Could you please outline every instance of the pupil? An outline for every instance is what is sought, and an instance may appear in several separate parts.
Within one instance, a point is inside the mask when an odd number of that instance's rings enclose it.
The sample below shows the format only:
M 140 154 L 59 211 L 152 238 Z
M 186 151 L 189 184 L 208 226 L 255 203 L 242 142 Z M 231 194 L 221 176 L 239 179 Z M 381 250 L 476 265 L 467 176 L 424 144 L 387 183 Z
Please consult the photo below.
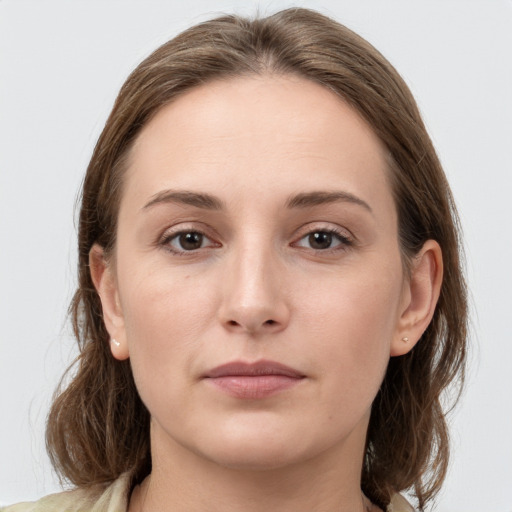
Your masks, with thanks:
M 316 232 L 309 235 L 309 241 L 312 248 L 317 249 L 325 249 L 329 248 L 332 242 L 332 234 L 325 232 Z
M 180 234 L 179 240 L 181 247 L 186 250 L 194 250 L 200 248 L 202 244 L 202 236 L 200 233 L 190 232 L 191 233 Z

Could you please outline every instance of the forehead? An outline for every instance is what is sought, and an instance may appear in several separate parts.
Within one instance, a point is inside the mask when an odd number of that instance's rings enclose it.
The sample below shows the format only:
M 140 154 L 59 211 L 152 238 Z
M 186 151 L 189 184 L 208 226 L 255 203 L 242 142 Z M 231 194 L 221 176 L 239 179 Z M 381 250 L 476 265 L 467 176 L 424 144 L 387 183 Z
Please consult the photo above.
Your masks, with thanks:
M 369 125 L 341 98 L 326 88 L 309 80 L 293 76 L 250 76 L 212 82 L 191 90 L 160 110 L 141 131 L 131 152 L 126 177 L 125 194 L 140 202 L 166 188 L 200 188 L 220 196 L 231 191 L 242 197 L 249 190 L 267 197 L 310 189 L 326 189 L 339 185 L 348 192 L 364 196 L 373 202 L 389 202 L 391 195 L 387 177 L 386 150 Z M 382 190 L 386 197 L 377 197 Z

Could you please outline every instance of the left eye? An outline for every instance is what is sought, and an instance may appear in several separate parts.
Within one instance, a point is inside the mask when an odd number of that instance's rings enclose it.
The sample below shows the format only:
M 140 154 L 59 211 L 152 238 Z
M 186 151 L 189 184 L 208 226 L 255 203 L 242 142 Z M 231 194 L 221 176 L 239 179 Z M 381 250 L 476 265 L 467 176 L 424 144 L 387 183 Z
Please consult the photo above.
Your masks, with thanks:
M 341 245 L 348 245 L 349 243 L 347 238 L 333 231 L 317 230 L 319 231 L 314 231 L 301 238 L 296 245 L 309 248 L 316 250 L 322 250 L 331 249 Z

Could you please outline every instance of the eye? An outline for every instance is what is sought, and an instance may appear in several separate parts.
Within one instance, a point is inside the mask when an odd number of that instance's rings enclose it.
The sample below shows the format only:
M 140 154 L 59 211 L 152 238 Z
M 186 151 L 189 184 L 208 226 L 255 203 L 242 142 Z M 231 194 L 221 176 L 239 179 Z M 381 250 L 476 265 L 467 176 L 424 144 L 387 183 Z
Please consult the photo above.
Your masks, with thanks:
M 295 244 L 298 246 L 320 251 L 325 250 L 334 249 L 343 246 L 347 246 L 351 245 L 351 241 L 345 236 L 335 230 L 314 230 L 303 237 Z
M 202 248 L 215 246 L 216 244 L 201 232 L 190 230 L 192 231 L 183 231 L 171 234 L 170 234 L 163 239 L 162 244 L 169 248 L 172 252 L 179 253 L 194 251 Z

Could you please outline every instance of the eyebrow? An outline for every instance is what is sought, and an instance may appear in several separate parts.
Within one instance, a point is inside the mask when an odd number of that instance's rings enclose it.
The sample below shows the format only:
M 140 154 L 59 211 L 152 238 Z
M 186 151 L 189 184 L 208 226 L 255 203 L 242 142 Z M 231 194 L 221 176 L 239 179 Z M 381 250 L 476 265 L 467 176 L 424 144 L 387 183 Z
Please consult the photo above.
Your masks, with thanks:
M 355 195 L 345 191 L 312 191 L 314 192 L 300 193 L 289 198 L 286 204 L 287 208 L 306 208 L 326 204 L 338 202 L 347 202 L 361 206 L 373 214 L 373 212 L 369 204 Z
M 154 195 L 150 200 L 142 209 L 147 209 L 158 204 L 175 203 L 210 210 L 221 210 L 225 208 L 223 201 L 215 196 L 205 193 L 187 191 L 165 190 Z M 300 193 L 292 196 L 287 200 L 286 207 L 290 209 L 307 208 L 337 202 L 346 202 L 358 205 L 373 213 L 371 208 L 368 203 L 354 195 L 345 191 L 311 191 L 313 192 Z
M 211 210 L 220 210 L 224 208 L 223 202 L 218 198 L 209 194 L 186 191 L 165 190 L 154 195 L 148 203 L 142 209 L 147 209 L 155 205 L 164 203 L 174 203 L 192 206 L 199 208 Z

